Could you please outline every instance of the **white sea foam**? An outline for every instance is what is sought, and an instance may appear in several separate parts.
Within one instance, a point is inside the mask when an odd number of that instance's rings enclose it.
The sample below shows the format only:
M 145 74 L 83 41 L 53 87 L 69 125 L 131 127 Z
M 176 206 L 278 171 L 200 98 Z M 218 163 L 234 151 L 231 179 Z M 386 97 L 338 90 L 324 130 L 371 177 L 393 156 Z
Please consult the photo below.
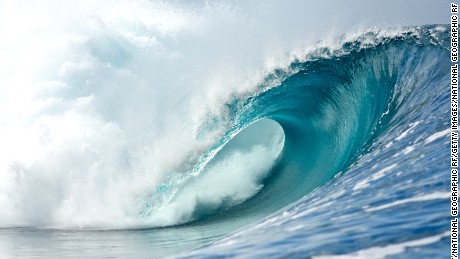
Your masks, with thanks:
M 442 199 L 449 199 L 450 197 L 450 193 L 446 192 L 434 192 L 436 193 L 432 193 L 424 195 L 414 197 L 405 199 L 403 199 L 392 202 L 379 206 L 367 208 L 366 211 L 370 212 L 377 211 L 397 206 L 404 204 L 416 202 L 426 201 Z
M 408 248 L 419 247 L 429 245 L 438 242 L 443 238 L 450 236 L 449 232 L 445 232 L 440 234 L 415 240 L 408 241 L 400 243 L 392 244 L 384 246 L 380 246 L 372 247 L 356 251 L 356 252 L 348 254 L 340 255 L 314 256 L 313 258 L 320 259 L 320 258 L 337 259 L 365 258 L 373 258 L 377 259 L 382 258 L 386 258 L 387 256 L 399 254 L 403 252 Z
M 388 166 L 373 174 L 372 176 L 365 179 L 355 184 L 354 188 L 353 186 L 353 191 L 356 191 L 367 187 L 370 186 L 370 183 L 379 179 L 383 177 L 389 172 L 398 166 L 396 165 L 398 164 L 393 164 L 389 166 Z
M 425 139 L 425 143 L 429 143 L 434 141 L 439 138 L 443 137 L 447 135 L 451 132 L 451 129 L 449 128 L 444 130 L 443 130 L 435 133 Z

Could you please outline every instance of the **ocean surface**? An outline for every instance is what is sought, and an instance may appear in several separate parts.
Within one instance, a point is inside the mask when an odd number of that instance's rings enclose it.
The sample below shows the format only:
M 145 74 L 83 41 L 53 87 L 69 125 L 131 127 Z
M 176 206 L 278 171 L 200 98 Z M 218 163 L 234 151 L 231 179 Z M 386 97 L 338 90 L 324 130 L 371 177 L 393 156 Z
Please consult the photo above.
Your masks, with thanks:
M 0 62 L 0 84 L 7 86 L 0 89 L 0 236 L 1 258 L 149 258 L 164 257 L 187 258 L 237 257 L 274 258 L 447 258 L 450 250 L 450 164 L 449 160 L 450 110 L 450 26 L 439 24 L 362 28 L 349 32 L 343 31 L 313 42 L 297 38 L 281 49 L 277 44 L 260 46 L 260 42 L 275 42 L 263 33 L 246 48 L 245 42 L 236 42 L 234 52 L 221 53 L 223 41 L 210 42 L 223 33 L 221 27 L 209 25 L 207 19 L 218 21 L 223 28 L 234 28 L 233 16 L 241 20 L 239 9 L 223 4 L 208 5 L 204 16 L 196 16 L 190 9 L 160 4 L 154 6 L 144 3 L 131 10 L 141 18 L 124 17 L 126 5 L 122 4 L 98 18 L 77 5 L 64 8 L 86 14 L 89 21 L 68 31 L 68 24 L 51 23 L 42 17 L 10 31 L 0 28 L 11 40 L 0 40 L 6 49 L 0 51 L 7 58 Z M 243 31 L 235 31 L 235 35 L 252 38 Z M 260 28 L 255 20 L 249 27 Z M 158 16 L 150 16 L 153 9 Z

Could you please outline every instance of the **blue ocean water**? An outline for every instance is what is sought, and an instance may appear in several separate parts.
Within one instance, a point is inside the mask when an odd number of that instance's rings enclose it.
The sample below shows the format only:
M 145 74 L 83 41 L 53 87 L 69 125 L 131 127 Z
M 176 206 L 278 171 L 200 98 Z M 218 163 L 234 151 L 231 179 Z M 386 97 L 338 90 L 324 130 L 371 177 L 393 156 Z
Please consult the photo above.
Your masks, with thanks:
M 23 3 L 0 0 L 0 213 L 0 258 L 213 258 L 217 257 L 296 258 L 443 258 L 448 256 L 450 241 L 449 113 L 450 41 L 449 26 L 440 24 L 446 22 L 449 3 L 426 2 L 420 5 L 398 1 L 375 2 L 365 1 L 342 2 L 268 1 L 114 1 L 110 3 L 91 1 L 52 1 Z

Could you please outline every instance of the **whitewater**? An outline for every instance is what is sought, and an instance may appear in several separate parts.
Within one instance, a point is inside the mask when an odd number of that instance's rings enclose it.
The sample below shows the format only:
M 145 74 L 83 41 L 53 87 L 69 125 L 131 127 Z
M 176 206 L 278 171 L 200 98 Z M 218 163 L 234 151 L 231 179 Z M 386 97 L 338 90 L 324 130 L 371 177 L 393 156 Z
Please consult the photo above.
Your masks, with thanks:
M 170 256 L 182 258 L 233 257 L 365 258 L 440 258 L 448 256 L 450 244 L 450 165 L 449 160 L 450 112 L 450 54 L 449 1 L 431 1 L 371 3 L 365 2 L 273 1 L 112 1 L 48 1 L 34 2 L 0 1 L 0 254 L 6 258 L 53 257 L 97 257 L 146 258 Z

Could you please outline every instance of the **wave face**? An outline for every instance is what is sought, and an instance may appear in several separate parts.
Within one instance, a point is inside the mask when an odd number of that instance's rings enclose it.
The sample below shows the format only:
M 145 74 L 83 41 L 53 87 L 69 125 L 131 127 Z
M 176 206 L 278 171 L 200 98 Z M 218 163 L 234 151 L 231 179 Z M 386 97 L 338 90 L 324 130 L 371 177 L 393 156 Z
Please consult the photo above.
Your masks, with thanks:
M 283 1 L 266 3 L 239 4 L 240 8 L 225 3 L 199 4 L 118 1 L 107 7 L 102 3 L 73 4 L 49 1 L 32 9 L 6 2 L 0 4 L 0 115 L 0 184 L 0 233 L 13 244 L 0 245 L 0 249 L 22 243 L 36 244 L 29 254 L 41 254 L 40 245 L 58 244 L 56 250 L 46 250 L 44 256 L 76 254 L 91 257 L 126 255 L 127 251 L 137 251 L 136 257 L 169 254 L 207 244 L 178 257 L 235 256 L 274 257 L 281 251 L 292 256 L 330 258 L 336 255 L 355 257 L 431 255 L 438 258 L 448 248 L 449 166 L 449 28 L 444 25 L 402 27 L 397 21 L 396 28 L 347 31 L 348 22 L 336 27 L 341 36 L 323 37 L 324 24 L 303 29 L 269 26 L 272 19 L 296 21 L 317 11 L 347 12 L 347 6 L 305 7 L 293 12 Z M 79 248 L 92 246 L 95 239 L 101 253 Z M 4 253 L 19 257 L 28 253 L 8 250 Z M 16 30 L 10 30 L 2 24 L 18 23 Z M 281 16 L 282 10 L 292 11 L 292 17 Z M 79 240 L 76 245 L 68 246 L 68 240 Z M 229 35 L 240 40 L 229 43 Z M 325 20 L 337 23 L 334 15 Z M 108 252 L 107 241 L 115 244 Z M 324 40 L 316 43 L 319 34 Z
M 344 40 L 338 49 L 318 48 L 303 61 L 294 61 L 287 70 L 274 71 L 267 81 L 268 86 L 272 79 L 280 83 L 273 87 L 262 88 L 261 92 L 239 103 L 236 115 L 238 129 L 261 118 L 277 121 L 285 134 L 284 148 L 272 170 L 261 182 L 264 186 L 259 193 L 230 214 L 251 213 L 284 209 L 239 232 L 185 255 L 198 257 L 216 255 L 272 256 L 277 250 L 288 248 L 290 256 L 337 258 L 341 255 L 366 258 L 376 256 L 380 258 L 395 255 L 404 257 L 431 254 L 438 256 L 448 249 L 449 226 L 448 207 L 449 164 L 448 159 L 449 129 L 449 73 L 448 28 L 444 26 L 425 26 L 390 35 L 383 32 L 367 32 L 350 41 Z
M 336 49 L 321 47 L 308 54 L 305 60 L 296 60 L 284 70 L 275 70 L 259 88 L 258 92 L 250 96 L 236 97 L 227 104 L 233 125 L 213 148 L 199 159 L 200 163 L 188 175 L 161 185 L 152 198 L 153 202 L 148 208 L 145 217 L 155 215 L 154 209 L 161 214 L 164 208 L 154 205 L 157 200 L 168 200 L 167 210 L 172 206 L 180 223 L 212 216 L 213 220 L 231 215 L 248 215 L 260 217 L 292 203 L 333 178 L 337 173 L 347 171 L 363 162 L 357 160 L 375 149 L 384 150 L 394 142 L 378 144 L 383 133 L 394 132 L 393 138 L 402 139 L 398 135 L 408 124 L 410 131 L 424 121 L 415 112 L 434 105 L 426 93 L 440 87 L 446 87 L 448 66 L 446 46 L 447 36 L 445 26 L 428 26 L 421 28 L 410 29 L 390 36 L 382 32 L 368 32 L 350 41 L 345 41 Z M 407 155 L 416 149 L 412 143 L 393 156 Z M 228 188 L 228 178 L 234 178 L 239 188 Z M 230 170 L 243 172 L 243 174 L 234 172 L 227 176 L 221 171 Z M 242 163 L 252 169 L 247 172 L 239 167 Z M 178 190 L 184 180 L 189 185 L 182 190 Z M 200 188 L 213 190 L 208 193 L 200 193 Z M 214 123 L 220 123 L 221 118 L 213 118 Z M 198 186 L 190 189 L 190 181 Z M 264 166 L 255 166 L 260 160 Z M 224 180 L 227 189 L 220 185 Z M 212 164 L 220 164 L 216 170 Z M 253 181 L 247 186 L 244 181 Z M 249 151 L 242 151 L 242 147 Z
M 316 256 L 320 258 L 367 257 L 403 256 L 442 255 L 449 247 L 448 191 L 449 179 L 448 147 L 449 143 L 449 73 L 448 28 L 444 26 L 426 26 L 390 36 L 372 32 L 366 33 L 351 41 L 346 41 L 337 49 L 319 48 L 305 61 L 298 61 L 291 64 L 288 71 L 276 71 L 272 77 L 283 78 L 277 87 L 267 89 L 245 101 L 240 116 L 243 121 L 267 118 L 277 121 L 282 127 L 285 134 L 284 148 L 279 160 L 264 183 L 264 189 L 248 203 L 249 209 L 243 206 L 238 213 L 270 207 L 274 209 L 289 205 L 247 229 L 239 231 L 212 244 L 185 255 L 185 257 L 218 255 L 233 256 L 271 256 L 280 247 L 289 247 L 289 256 Z M 298 202 L 292 202 L 303 196 Z

